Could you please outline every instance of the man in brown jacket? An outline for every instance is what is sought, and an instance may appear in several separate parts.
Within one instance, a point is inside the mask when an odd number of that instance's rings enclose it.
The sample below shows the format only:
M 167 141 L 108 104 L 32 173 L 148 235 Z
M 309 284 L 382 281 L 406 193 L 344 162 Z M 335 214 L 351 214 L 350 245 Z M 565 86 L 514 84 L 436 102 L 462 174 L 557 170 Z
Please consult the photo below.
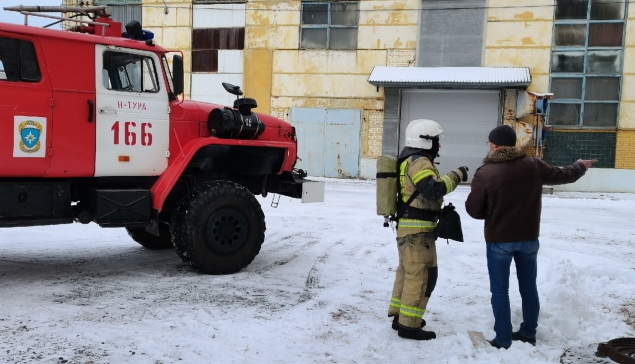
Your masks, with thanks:
M 539 228 L 540 223 L 542 190 L 543 183 L 553 185 L 571 183 L 581 178 L 596 160 L 580 160 L 565 168 L 552 167 L 538 158 L 527 156 L 524 151 L 516 146 L 516 133 L 511 127 L 504 125 L 494 128 L 489 135 L 489 143 L 490 151 L 483 164 L 476 172 L 471 183 L 471 191 L 465 203 L 468 214 L 474 218 L 485 220 L 485 238 L 487 245 L 487 258 L 491 292 L 492 296 L 491 300 L 495 321 L 494 330 L 497 336 L 489 343 L 496 348 L 509 348 L 513 341 L 521 341 L 535 345 L 536 331 L 540 307 L 536 283 Z M 509 282 L 511 259 L 515 261 L 520 292 L 522 299 L 523 320 L 518 331 L 512 332 L 511 316 L 509 296 Z
M 406 146 L 401 152 L 398 159 L 400 182 L 398 213 L 397 241 L 399 258 L 388 315 L 393 318 L 392 328 L 398 331 L 398 335 L 403 338 L 418 340 L 428 340 L 436 338 L 435 332 L 422 330 L 425 325 L 423 318 L 429 299 L 436 284 L 438 273 L 435 242 L 436 238 L 435 233 L 437 218 L 443 202 L 443 197 L 453 191 L 461 181 L 468 181 L 467 167 L 460 167 L 441 177 L 433 164 L 440 148 L 439 137 L 443 131 L 439 124 L 432 120 L 418 119 L 410 122 L 406 131 Z

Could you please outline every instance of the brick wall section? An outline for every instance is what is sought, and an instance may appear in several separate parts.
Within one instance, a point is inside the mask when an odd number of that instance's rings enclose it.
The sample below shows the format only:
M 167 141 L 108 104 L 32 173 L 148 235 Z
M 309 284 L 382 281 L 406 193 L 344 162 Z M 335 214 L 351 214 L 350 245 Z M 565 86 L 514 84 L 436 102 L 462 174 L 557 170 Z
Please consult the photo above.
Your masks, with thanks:
M 289 121 L 288 118 L 288 108 L 272 108 L 270 114 L 272 116 L 282 120 Z
M 635 130 L 622 130 L 617 133 L 616 151 L 615 168 L 630 169 L 635 169 Z
M 375 158 L 381 155 L 382 151 L 383 120 L 383 111 L 373 110 L 363 110 L 362 137 L 362 150 L 361 157 L 370 157 Z
M 387 66 L 401 67 L 405 67 L 409 66 L 414 65 L 415 59 L 416 49 L 388 49 L 387 56 Z
M 616 141 L 617 133 L 613 132 L 573 132 L 552 131 L 547 132 L 545 161 L 550 164 L 556 166 L 566 166 L 574 162 L 578 159 L 597 159 L 600 161 L 593 167 L 606 168 L 615 168 L 616 160 Z

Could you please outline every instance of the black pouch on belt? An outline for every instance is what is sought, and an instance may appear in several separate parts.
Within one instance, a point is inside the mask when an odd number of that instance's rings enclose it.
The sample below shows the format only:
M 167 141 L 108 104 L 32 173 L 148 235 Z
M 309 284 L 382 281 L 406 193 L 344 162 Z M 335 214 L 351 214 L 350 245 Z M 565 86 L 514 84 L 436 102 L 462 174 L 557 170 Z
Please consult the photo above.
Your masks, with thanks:
M 463 242 L 463 236 L 460 218 L 459 214 L 455 211 L 455 207 L 450 203 L 442 208 L 439 214 L 439 218 L 435 232 L 437 236 L 441 238 L 446 239 L 454 240 L 459 242 Z

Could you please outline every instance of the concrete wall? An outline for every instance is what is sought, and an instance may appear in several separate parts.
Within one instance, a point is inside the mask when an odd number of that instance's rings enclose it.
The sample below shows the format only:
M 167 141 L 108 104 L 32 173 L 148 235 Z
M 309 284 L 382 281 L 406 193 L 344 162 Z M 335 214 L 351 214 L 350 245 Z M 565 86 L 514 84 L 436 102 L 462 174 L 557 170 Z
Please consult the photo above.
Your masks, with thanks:
M 592 168 L 579 180 L 572 184 L 553 186 L 554 191 L 583 192 L 630 193 L 635 193 L 635 183 L 631 182 L 635 180 L 635 170 L 615 169 Z
M 379 1 L 361 0 L 357 51 L 299 50 L 300 0 L 264 0 L 247 3 L 244 75 L 244 89 L 246 94 L 257 99 L 260 111 L 288 120 L 289 107 L 357 108 L 363 110 L 361 158 L 375 158 L 383 153 L 392 152 L 393 138 L 384 135 L 384 128 L 395 115 L 384 113 L 384 89 L 377 90 L 366 82 L 374 65 L 409 66 L 416 64 L 419 12 L 414 10 L 422 7 L 419 0 Z M 544 92 L 548 91 L 554 9 L 552 0 L 488 0 L 483 66 L 530 66 L 532 77 L 529 91 Z M 166 0 L 168 14 L 164 13 L 163 0 L 143 0 L 143 26 L 155 33 L 156 42 L 169 49 L 179 49 L 184 51 L 187 95 L 189 98 L 192 12 L 192 0 Z M 635 6 L 629 6 L 624 58 L 624 71 L 615 157 L 615 169 L 635 169 L 635 74 Z M 360 161 L 360 167 L 372 165 L 367 161 Z
M 363 109 L 360 174 L 364 177 L 373 171 L 376 156 L 381 156 L 383 124 L 383 88 L 378 89 L 366 82 L 373 68 L 378 65 L 412 66 L 415 62 L 418 21 L 418 9 L 420 5 L 419 0 L 373 1 L 361 0 L 358 30 L 358 50 L 331 50 L 323 49 L 299 50 L 301 0 L 262 0 L 247 3 L 244 78 L 244 89 L 246 94 L 258 100 L 259 110 L 288 121 L 289 109 L 293 107 L 336 108 Z
M 151 0 L 142 0 L 143 12 L 143 28 L 152 31 L 155 36 L 155 43 L 169 50 L 179 50 L 183 52 L 184 59 L 185 87 L 186 99 L 190 96 L 192 30 L 192 0 Z M 168 9 L 168 14 L 164 14 L 166 5 Z
M 542 92 L 548 92 L 554 9 L 554 0 L 488 0 L 488 7 L 485 44 L 485 59 L 484 66 L 519 67 L 530 67 L 532 82 L 528 89 L 529 91 Z

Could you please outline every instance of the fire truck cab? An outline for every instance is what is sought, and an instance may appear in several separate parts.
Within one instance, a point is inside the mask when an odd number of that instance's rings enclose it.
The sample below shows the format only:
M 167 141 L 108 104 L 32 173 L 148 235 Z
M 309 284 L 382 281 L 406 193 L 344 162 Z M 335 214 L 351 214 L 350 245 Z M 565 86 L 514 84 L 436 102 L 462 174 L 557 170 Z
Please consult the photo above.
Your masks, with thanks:
M 0 228 L 9 227 L 93 222 L 103 227 L 125 227 L 133 240 L 150 249 L 174 248 L 183 261 L 201 273 L 220 274 L 236 272 L 248 265 L 257 255 L 264 240 L 265 224 L 263 212 L 254 195 L 280 194 L 308 202 L 323 201 L 324 183 L 305 180 L 306 173 L 295 168 L 297 145 L 295 129 L 285 121 L 251 111 L 258 106 L 255 100 L 243 97 L 239 86 L 223 84 L 227 91 L 237 96 L 233 107 L 184 100 L 183 58 L 180 52 L 170 52 L 155 44 L 150 33 L 135 22 L 128 23 L 124 33 L 121 24 L 111 19 L 107 6 L 89 7 L 26 7 L 4 8 L 32 15 L 36 12 L 74 12 L 91 15 L 92 22 L 49 16 L 80 23 L 69 31 L 0 23 Z

